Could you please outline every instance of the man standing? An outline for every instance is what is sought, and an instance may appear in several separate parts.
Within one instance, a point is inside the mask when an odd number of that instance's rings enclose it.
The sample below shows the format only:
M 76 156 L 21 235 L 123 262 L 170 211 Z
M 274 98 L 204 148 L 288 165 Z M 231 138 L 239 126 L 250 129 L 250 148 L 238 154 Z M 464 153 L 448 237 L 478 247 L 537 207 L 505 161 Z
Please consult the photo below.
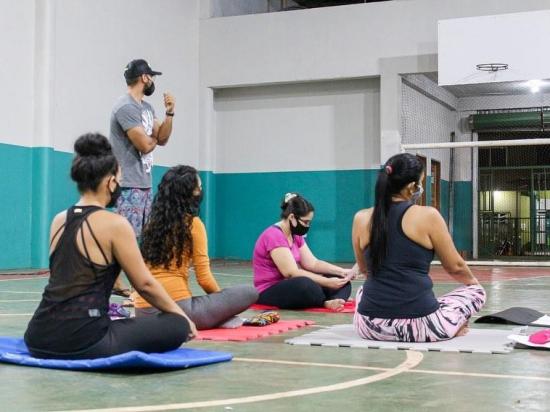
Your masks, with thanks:
M 174 115 L 175 99 L 170 93 L 164 93 L 165 119 L 161 124 L 157 119 L 153 107 L 147 102 L 143 100 L 144 96 L 151 96 L 155 90 L 154 77 L 163 73 L 152 70 L 146 60 L 140 59 L 130 61 L 123 72 L 128 88 L 127 93 L 119 98 L 115 104 L 111 114 L 110 125 L 110 139 L 113 151 L 122 169 L 122 192 L 116 204 L 116 211 L 127 218 L 131 224 L 139 241 L 142 229 L 148 218 L 152 201 L 152 183 L 153 151 L 157 145 L 163 146 L 168 142 L 172 129 L 172 120 Z M 129 295 L 129 291 L 122 289 L 118 280 L 114 290 L 118 294 Z

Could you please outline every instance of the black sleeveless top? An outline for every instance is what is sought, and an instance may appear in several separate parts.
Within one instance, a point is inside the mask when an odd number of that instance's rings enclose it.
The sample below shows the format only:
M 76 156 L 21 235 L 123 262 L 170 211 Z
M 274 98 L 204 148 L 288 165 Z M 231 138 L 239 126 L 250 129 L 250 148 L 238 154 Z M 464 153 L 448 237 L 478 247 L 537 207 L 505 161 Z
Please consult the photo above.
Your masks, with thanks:
M 406 236 L 402 228 L 402 220 L 405 213 L 413 204 L 409 202 L 394 202 L 390 207 L 388 215 L 388 230 L 387 255 L 382 264 L 377 270 L 373 272 L 368 246 L 365 253 L 369 274 L 364 284 L 362 298 L 358 305 L 358 312 L 363 315 L 371 317 L 389 319 L 414 318 L 422 317 L 432 313 L 439 309 L 439 304 L 434 295 L 432 281 L 428 274 L 434 254 L 433 250 L 423 247 Z
M 50 256 L 50 277 L 37 310 L 29 323 L 25 336 L 25 341 L 31 352 L 36 354 L 53 355 L 75 353 L 85 350 L 103 338 L 107 332 L 111 321 L 108 315 L 109 296 L 121 266 L 114 260 L 109 265 L 107 258 L 95 236 L 87 219 L 92 213 L 103 209 L 96 206 L 74 206 L 67 210 L 66 221 L 51 240 L 56 238 L 59 232 L 64 228 L 54 251 Z M 91 261 L 84 239 L 83 228 L 84 223 L 100 250 L 106 264 L 101 266 Z M 84 256 L 77 246 L 77 236 L 80 236 L 84 250 Z

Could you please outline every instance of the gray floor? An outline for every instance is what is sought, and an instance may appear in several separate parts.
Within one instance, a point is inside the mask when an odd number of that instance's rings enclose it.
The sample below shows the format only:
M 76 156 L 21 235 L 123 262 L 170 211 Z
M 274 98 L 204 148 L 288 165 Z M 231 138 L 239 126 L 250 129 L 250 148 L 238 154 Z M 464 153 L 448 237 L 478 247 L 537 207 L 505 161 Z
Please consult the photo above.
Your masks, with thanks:
M 404 351 L 385 351 L 372 349 L 296 346 L 285 344 L 284 340 L 326 326 L 351 322 L 351 314 L 325 314 L 281 311 L 282 319 L 307 319 L 316 321 L 317 326 L 250 342 L 191 342 L 190 347 L 229 351 L 236 357 L 232 362 L 186 370 L 149 374 L 94 373 L 70 372 L 0 365 L 0 411 L 75 410 L 96 409 L 106 411 L 199 410 L 280 411 L 424 411 L 428 410 L 465 411 L 481 410 L 498 412 L 512 410 L 547 411 L 550 404 L 550 351 L 517 349 L 506 355 Z M 480 270 L 478 274 L 490 296 L 482 315 L 513 306 L 528 306 L 549 314 L 550 270 L 530 273 L 524 269 L 513 276 L 513 269 Z M 26 277 L 21 280 L 9 280 L 0 278 L 0 335 L 21 336 L 30 317 L 40 298 L 40 293 L 46 282 L 46 278 Z M 222 262 L 215 266 L 216 277 L 222 286 L 251 282 L 250 264 L 226 264 Z M 439 273 L 435 273 L 437 294 L 451 290 L 455 285 Z M 498 328 L 513 329 L 499 324 Z M 353 282 L 356 289 L 361 282 Z

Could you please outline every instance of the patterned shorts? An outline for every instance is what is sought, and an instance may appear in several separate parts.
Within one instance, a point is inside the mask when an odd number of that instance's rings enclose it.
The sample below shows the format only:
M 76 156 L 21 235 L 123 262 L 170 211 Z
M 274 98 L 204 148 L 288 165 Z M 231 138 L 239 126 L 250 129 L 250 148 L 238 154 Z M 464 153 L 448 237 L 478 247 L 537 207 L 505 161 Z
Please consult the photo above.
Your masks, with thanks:
M 435 312 L 423 317 L 417 318 L 393 319 L 372 318 L 355 312 L 353 321 L 355 329 L 359 336 L 365 339 L 384 341 L 419 342 L 430 342 L 446 340 L 454 337 L 461 327 L 467 323 L 470 317 L 479 311 L 485 303 L 486 297 L 485 291 L 480 284 L 460 287 L 438 298 L 440 308 Z M 360 288 L 356 297 L 358 303 L 361 299 L 362 293 L 362 288 Z
M 147 223 L 150 212 L 153 199 L 152 190 L 151 188 L 144 189 L 140 188 L 122 188 L 122 192 L 116 204 L 115 211 L 119 214 L 127 218 L 133 228 L 137 238 L 140 238 L 143 226 Z

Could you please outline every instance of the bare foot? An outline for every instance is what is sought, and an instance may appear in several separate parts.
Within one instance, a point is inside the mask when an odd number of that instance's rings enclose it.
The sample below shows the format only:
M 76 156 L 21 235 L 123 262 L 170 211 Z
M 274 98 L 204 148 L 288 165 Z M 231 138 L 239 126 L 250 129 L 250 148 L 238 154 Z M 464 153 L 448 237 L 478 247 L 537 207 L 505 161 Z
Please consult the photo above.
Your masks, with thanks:
M 328 300 L 324 302 L 324 307 L 331 310 L 338 311 L 342 310 L 344 308 L 345 300 L 341 299 L 335 299 L 331 300 Z
M 468 323 L 466 323 L 458 330 L 455 336 L 456 337 L 462 336 L 466 335 L 469 331 L 469 327 Z

